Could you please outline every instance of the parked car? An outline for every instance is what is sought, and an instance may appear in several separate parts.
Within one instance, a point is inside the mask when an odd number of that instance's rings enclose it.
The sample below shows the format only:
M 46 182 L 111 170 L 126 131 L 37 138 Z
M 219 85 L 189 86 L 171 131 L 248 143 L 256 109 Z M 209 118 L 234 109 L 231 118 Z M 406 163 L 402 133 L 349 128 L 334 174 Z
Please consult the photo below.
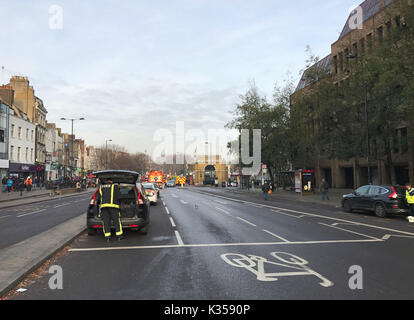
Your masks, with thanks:
M 349 212 L 356 210 L 373 211 L 376 215 L 376 216 L 384 218 L 389 214 L 408 213 L 408 207 L 405 196 L 405 187 L 398 186 L 376 185 L 366 185 L 354 190 L 351 194 L 343 195 L 342 204 L 344 211 Z
M 168 182 L 167 180 L 166 186 L 169 187 L 175 187 L 176 181 L 174 180 L 169 180 Z
M 107 179 L 111 178 L 113 182 L 119 184 L 120 217 L 121 223 L 123 229 L 140 230 L 143 234 L 147 233 L 149 221 L 150 221 L 150 202 L 141 183 L 136 183 L 139 175 L 137 172 L 121 170 L 106 170 L 94 173 L 101 183 L 105 183 Z M 103 222 L 100 216 L 100 204 L 96 202 L 96 196 L 99 191 L 99 186 L 95 191 L 87 210 L 87 225 L 88 235 L 96 235 L 97 231 L 103 229 Z
M 157 205 L 158 201 L 158 198 L 157 191 L 153 183 L 146 183 L 142 185 L 144 186 L 143 187 L 147 196 L 150 201 L 151 204 Z

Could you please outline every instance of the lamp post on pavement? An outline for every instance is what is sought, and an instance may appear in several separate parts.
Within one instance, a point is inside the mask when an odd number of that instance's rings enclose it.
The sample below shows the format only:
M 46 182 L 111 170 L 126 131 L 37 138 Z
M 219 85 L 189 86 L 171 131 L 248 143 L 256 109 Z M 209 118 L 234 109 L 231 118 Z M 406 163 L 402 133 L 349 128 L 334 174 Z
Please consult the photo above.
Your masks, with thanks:
M 70 164 L 71 170 L 73 176 L 73 169 L 74 153 L 73 146 L 74 142 L 73 127 L 73 122 L 79 120 L 85 120 L 85 118 L 65 118 L 63 117 L 59 119 L 62 120 L 67 120 L 71 121 L 71 147 Z
M 109 142 L 107 141 L 112 142 L 112 139 L 108 139 L 108 140 L 105 140 L 106 147 L 105 158 L 105 167 L 106 171 L 108 169 L 107 166 L 107 157 L 108 151 L 107 142 Z

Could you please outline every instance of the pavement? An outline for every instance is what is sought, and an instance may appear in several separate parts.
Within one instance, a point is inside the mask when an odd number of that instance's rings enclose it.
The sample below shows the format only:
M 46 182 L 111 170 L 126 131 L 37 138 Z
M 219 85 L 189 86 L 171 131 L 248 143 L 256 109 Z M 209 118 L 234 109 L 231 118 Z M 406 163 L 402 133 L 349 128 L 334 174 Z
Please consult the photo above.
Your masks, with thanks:
M 53 290 L 48 286 L 51 275 L 46 272 L 40 275 L 31 283 L 24 285 L 26 291 L 9 295 L 7 299 L 23 300 L 32 299 L 48 300 L 52 299 L 193 300 L 227 300 L 340 299 L 358 300 L 363 299 L 414 299 L 414 278 L 407 276 L 411 273 L 414 260 L 411 249 L 414 242 L 414 227 L 402 219 L 394 218 L 380 219 L 371 214 L 344 213 L 341 209 L 331 205 L 288 200 L 273 196 L 270 201 L 264 201 L 259 193 L 242 194 L 219 190 L 189 187 L 162 190 L 159 205 L 151 207 L 151 221 L 147 235 L 127 230 L 125 240 L 106 243 L 102 234 L 91 236 L 83 233 L 69 243 L 66 253 L 56 259 L 53 263 L 61 267 L 63 274 L 63 288 Z

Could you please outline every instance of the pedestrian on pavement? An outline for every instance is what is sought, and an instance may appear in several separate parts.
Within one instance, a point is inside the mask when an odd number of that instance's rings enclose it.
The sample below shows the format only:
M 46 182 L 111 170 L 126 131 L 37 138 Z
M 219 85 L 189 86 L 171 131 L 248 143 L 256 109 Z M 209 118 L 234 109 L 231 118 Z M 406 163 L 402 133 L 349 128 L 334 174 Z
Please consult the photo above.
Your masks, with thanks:
M 329 189 L 329 185 L 327 181 L 324 179 L 322 179 L 320 186 L 320 191 L 322 195 L 322 200 L 330 200 L 328 194 Z
M 264 200 L 268 201 L 266 200 L 268 200 L 268 195 L 270 188 L 268 183 L 266 181 L 262 187 L 262 190 L 264 194 Z
M 81 185 L 79 181 L 77 181 L 76 186 L 76 192 L 80 192 L 81 190 Z
M 111 220 L 115 226 L 117 239 L 122 241 L 123 237 L 123 232 L 121 223 L 120 219 L 119 202 L 119 188 L 118 184 L 114 183 L 112 179 L 107 179 L 104 184 L 100 185 L 99 190 L 96 197 L 97 203 L 100 203 L 100 208 L 101 212 L 100 215 L 103 221 L 103 229 L 104 235 L 108 243 L 110 241 L 111 233 Z
M 408 220 L 411 222 L 414 217 L 414 188 L 412 188 L 410 184 L 407 184 L 406 196 L 406 200 L 410 210 Z
M 30 176 L 29 175 L 25 182 L 26 189 L 28 192 L 31 191 L 33 182 Z
M 10 193 L 12 189 L 13 183 L 13 181 L 11 177 L 10 176 L 7 180 L 7 189 L 8 193 Z

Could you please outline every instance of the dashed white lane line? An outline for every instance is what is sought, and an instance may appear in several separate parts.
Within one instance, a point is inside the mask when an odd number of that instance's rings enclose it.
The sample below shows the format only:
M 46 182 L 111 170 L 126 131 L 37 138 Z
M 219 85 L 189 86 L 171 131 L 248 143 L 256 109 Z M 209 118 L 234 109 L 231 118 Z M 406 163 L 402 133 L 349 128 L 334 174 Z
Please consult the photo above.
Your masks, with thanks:
M 172 227 L 176 227 L 176 225 L 173 219 L 171 217 L 169 218 L 171 223 Z
M 271 232 L 265 229 L 263 229 L 263 231 L 281 240 L 285 242 L 289 242 L 288 240 Z
M 168 215 L 170 214 L 169 210 L 166 206 L 165 209 Z
M 302 216 L 299 216 L 295 215 L 282 212 L 279 210 L 270 210 L 273 212 L 288 216 L 296 218 L 300 218 Z
M 235 217 L 238 219 L 252 226 L 256 227 L 256 225 L 240 217 Z
M 381 240 L 381 239 L 360 233 L 353 231 L 348 230 L 346 229 L 340 228 L 336 226 L 331 225 L 319 222 L 317 223 L 319 224 L 336 229 L 337 229 L 347 232 L 359 235 L 372 239 L 377 240 Z
M 177 239 L 178 244 L 181 246 L 185 245 L 184 244 L 184 243 L 178 231 L 176 229 L 175 231 L 175 235 Z
M 45 209 L 41 209 L 43 210 L 40 210 L 24 214 L 20 215 L 16 216 L 18 217 L 21 217 L 30 215 L 45 211 L 47 210 Z
M 58 205 L 57 205 L 52 208 L 55 208 L 61 207 L 64 206 L 69 205 L 72 203 L 66 203 Z
M 227 211 L 218 207 L 215 207 L 215 209 L 220 211 L 230 216 L 232 216 L 231 213 L 230 213 Z
M 216 202 L 221 203 L 219 204 L 224 204 L 224 205 L 228 203 L 223 201 L 217 200 L 213 200 Z
M 183 200 L 181 200 L 179 201 L 183 204 L 187 204 L 189 203 Z
M 7 215 L 3 216 L 0 216 L 0 220 L 2 218 L 10 217 L 12 215 Z

